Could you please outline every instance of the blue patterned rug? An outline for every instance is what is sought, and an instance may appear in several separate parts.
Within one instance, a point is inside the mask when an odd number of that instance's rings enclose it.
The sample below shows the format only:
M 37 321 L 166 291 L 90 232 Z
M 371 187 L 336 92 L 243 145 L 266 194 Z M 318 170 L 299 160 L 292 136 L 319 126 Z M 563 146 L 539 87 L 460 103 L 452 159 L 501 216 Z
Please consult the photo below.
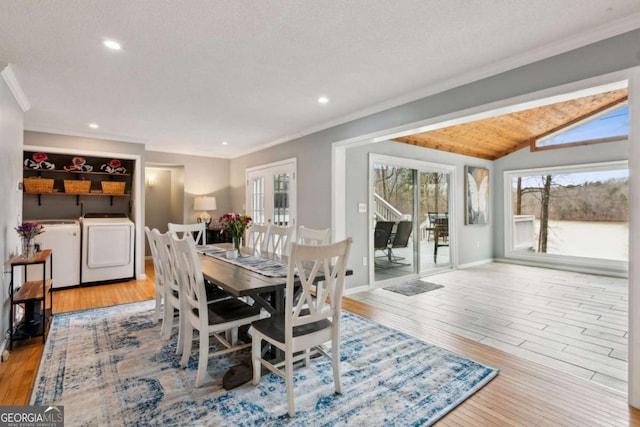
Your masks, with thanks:
M 285 382 L 272 373 L 263 377 L 258 387 L 247 384 L 228 392 L 221 387 L 223 373 L 229 367 L 247 358 L 247 352 L 210 359 L 209 371 L 215 381 L 199 389 L 193 388 L 198 361 L 194 352 L 187 367 L 181 367 L 175 353 L 176 338 L 163 342 L 160 338 L 159 325 L 153 323 L 153 301 L 55 315 L 43 354 L 31 399 L 31 405 L 64 405 L 66 425 L 139 425 L 178 426 L 201 425 L 230 426 L 333 426 L 337 425 L 388 426 L 431 425 L 494 378 L 498 371 L 353 314 L 343 314 L 341 350 L 343 395 L 334 395 L 331 362 L 325 358 L 313 359 L 309 367 L 295 369 L 295 388 L 296 418 L 287 418 Z

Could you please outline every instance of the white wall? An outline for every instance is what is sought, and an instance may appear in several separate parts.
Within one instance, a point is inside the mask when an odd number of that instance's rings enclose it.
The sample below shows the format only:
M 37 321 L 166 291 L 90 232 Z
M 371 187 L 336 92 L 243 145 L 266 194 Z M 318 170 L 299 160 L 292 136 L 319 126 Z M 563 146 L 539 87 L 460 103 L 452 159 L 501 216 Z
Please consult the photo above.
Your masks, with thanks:
M 4 79 L 0 78 L 0 172 L 0 194 L 2 194 L 2 203 L 0 203 L 0 256 L 4 267 L 3 271 L 10 272 L 9 259 L 17 254 L 19 242 L 18 233 L 13 229 L 21 222 L 22 202 L 22 192 L 18 190 L 17 183 L 22 181 L 23 121 L 23 113 L 6 83 Z M 7 330 L 10 310 L 10 301 L 8 295 L 10 279 L 10 274 L 3 274 L 0 287 L 0 329 L 3 341 Z

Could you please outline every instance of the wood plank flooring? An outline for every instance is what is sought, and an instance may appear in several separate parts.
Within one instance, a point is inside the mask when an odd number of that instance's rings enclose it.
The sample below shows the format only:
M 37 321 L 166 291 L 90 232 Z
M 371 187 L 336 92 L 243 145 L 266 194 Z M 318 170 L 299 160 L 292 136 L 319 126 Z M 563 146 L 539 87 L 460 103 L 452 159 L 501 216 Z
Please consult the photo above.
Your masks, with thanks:
M 436 328 L 429 320 L 418 317 L 410 319 L 395 312 L 393 308 L 386 309 L 351 298 L 344 298 L 344 309 L 374 320 L 501 370 L 499 376 L 441 420 L 437 426 L 613 426 L 640 425 L 640 411 L 628 406 L 625 398 L 616 392 L 575 376 L 547 368 L 539 364 L 497 349 L 459 335 Z M 83 288 L 59 291 L 54 294 L 55 312 L 89 308 L 96 304 L 100 306 L 151 299 L 154 293 L 153 272 L 147 268 L 148 280 L 90 288 Z M 28 402 L 42 350 L 42 342 L 37 338 L 21 345 L 13 351 L 8 360 L 0 365 L 0 405 L 22 405 Z
M 377 289 L 349 296 L 409 319 L 424 322 L 432 326 L 467 338 L 544 365 L 615 389 L 626 395 L 627 391 L 628 280 L 624 279 L 539 268 L 496 263 L 430 276 L 422 280 L 443 285 L 440 289 L 409 297 L 382 289 Z

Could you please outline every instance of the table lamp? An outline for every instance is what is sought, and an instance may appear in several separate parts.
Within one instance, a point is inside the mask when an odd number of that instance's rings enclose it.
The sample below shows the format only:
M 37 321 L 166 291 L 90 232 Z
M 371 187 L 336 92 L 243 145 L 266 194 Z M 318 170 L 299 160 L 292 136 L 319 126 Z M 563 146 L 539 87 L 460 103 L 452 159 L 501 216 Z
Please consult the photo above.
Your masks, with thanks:
M 197 219 L 197 221 L 205 223 L 207 228 L 211 222 L 211 215 L 206 211 L 215 211 L 217 208 L 216 201 L 216 197 L 209 197 L 204 196 L 200 197 L 196 197 L 194 200 L 194 211 L 203 211 Z

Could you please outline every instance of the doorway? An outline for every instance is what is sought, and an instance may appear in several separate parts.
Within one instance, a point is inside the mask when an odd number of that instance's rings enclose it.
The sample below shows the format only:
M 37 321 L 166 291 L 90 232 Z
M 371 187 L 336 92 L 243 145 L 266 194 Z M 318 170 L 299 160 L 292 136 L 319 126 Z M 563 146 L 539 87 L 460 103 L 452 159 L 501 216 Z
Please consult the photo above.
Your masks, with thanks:
M 297 206 L 297 195 L 296 172 L 297 164 L 296 159 L 289 159 L 280 162 L 263 165 L 246 170 L 246 204 L 248 212 L 254 223 L 263 225 L 272 224 L 279 226 L 296 226 Z
M 371 268 L 370 276 L 375 287 L 412 279 L 452 268 L 450 231 L 453 223 L 450 219 L 451 206 L 450 185 L 455 168 L 447 166 L 412 160 L 372 154 L 370 158 L 370 181 L 372 221 L 370 238 Z

